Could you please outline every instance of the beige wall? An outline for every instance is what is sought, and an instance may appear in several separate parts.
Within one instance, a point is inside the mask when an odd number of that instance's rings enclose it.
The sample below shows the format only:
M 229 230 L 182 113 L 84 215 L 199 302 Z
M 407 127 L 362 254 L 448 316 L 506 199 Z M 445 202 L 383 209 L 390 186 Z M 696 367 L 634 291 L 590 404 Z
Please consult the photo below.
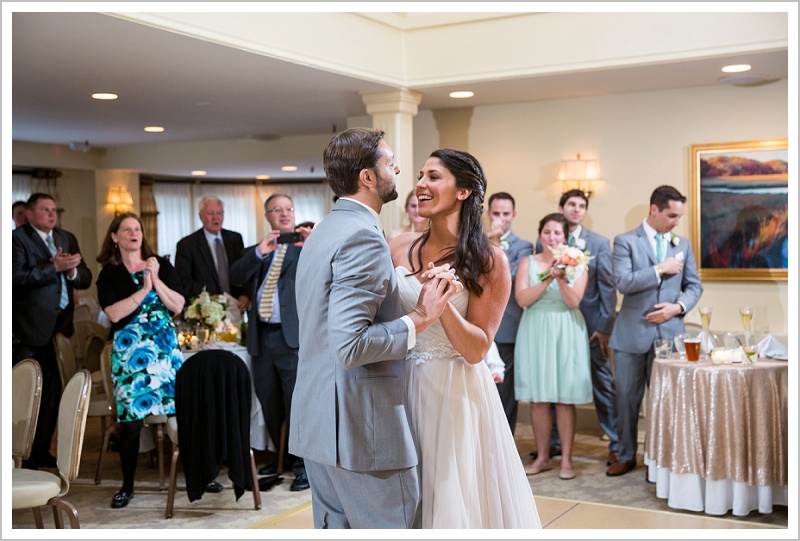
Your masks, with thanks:
M 784 81 L 753 87 L 717 86 L 588 98 L 474 107 L 469 125 L 468 150 L 480 160 L 488 174 L 489 192 L 507 191 L 516 196 L 518 215 L 513 228 L 519 235 L 535 241 L 537 222 L 544 214 L 555 210 L 561 190 L 555 181 L 561 159 L 574 158 L 576 154 L 599 159 L 604 180 L 591 199 L 586 225 L 609 238 L 637 226 L 646 215 L 649 194 L 659 184 L 671 184 L 684 193 L 689 192 L 689 157 L 691 144 L 725 142 L 788 137 L 788 83 Z M 127 184 L 139 208 L 135 172 L 117 170 L 77 171 L 96 163 L 132 166 L 131 157 L 110 153 L 96 161 L 83 164 L 60 163 L 65 169 L 60 191 L 66 210 L 63 224 L 77 235 L 88 261 L 92 261 L 112 215 L 104 206 L 106 189 L 113 184 Z M 706 282 L 700 304 L 715 307 L 712 328 L 739 328 L 736 308 L 743 303 L 768 306 L 772 332 L 788 331 L 788 282 Z M 423 109 L 414 119 L 414 165 L 418 169 L 430 152 L 441 145 L 434 113 Z M 59 166 L 59 155 L 46 145 L 14 144 L 14 165 Z M 309 136 L 307 146 L 299 139 L 293 142 L 308 149 L 310 157 L 318 159 L 330 135 Z M 677 233 L 690 236 L 691 198 Z M 369 117 L 350 118 L 348 126 L 371 125 Z M 686 319 L 699 322 L 695 309 Z M 399 205 L 387 211 L 401 212 Z
M 591 199 L 586 225 L 609 238 L 637 226 L 646 217 L 650 192 L 659 185 L 668 183 L 688 195 L 690 180 L 690 145 L 788 137 L 787 82 L 783 81 L 768 85 L 753 87 L 718 86 L 579 99 L 563 100 L 474 108 L 469 136 L 469 149 L 482 163 L 488 176 L 489 192 L 508 191 L 517 199 L 516 234 L 535 241 L 538 219 L 556 209 L 561 190 L 555 181 L 561 159 L 574 158 L 576 154 L 599 159 L 604 180 Z M 770 328 L 772 332 L 786 332 L 788 321 L 788 282 L 705 282 L 700 304 L 715 307 L 712 328 L 740 329 L 737 307 L 746 304 L 769 306 Z M 690 217 L 693 202 L 689 199 L 687 213 L 676 232 L 690 238 Z M 699 316 L 694 309 L 686 319 L 699 322 Z

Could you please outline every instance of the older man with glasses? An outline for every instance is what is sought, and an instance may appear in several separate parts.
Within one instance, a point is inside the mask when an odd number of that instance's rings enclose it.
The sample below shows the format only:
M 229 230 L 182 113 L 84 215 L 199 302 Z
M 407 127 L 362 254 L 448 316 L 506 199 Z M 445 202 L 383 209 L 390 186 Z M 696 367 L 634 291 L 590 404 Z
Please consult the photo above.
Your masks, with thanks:
M 289 195 L 273 194 L 264 202 L 265 216 L 272 229 L 258 244 L 245 249 L 243 256 L 231 267 L 230 279 L 232 284 L 239 287 L 249 284 L 249 291 L 253 302 L 250 310 L 247 346 L 251 358 L 253 381 L 264 415 L 269 435 L 276 447 L 280 447 L 282 423 L 286 420 L 287 440 L 292 398 L 296 378 L 299 342 L 299 325 L 295 297 L 295 281 L 297 263 L 304 239 L 312 230 L 307 227 L 296 227 L 293 203 Z M 295 476 L 290 491 L 308 490 L 309 486 L 303 459 L 287 453 L 284 457 L 284 466 L 293 470 Z M 258 470 L 260 475 L 273 475 L 278 473 L 276 464 L 270 464 Z

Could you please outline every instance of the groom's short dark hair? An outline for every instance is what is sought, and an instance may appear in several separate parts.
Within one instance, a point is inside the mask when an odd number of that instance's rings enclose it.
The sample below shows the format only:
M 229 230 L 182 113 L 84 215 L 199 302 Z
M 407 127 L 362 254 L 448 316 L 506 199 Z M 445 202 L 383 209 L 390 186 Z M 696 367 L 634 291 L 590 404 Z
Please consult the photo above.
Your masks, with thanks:
M 323 154 L 323 166 L 330 186 L 336 196 L 342 197 L 357 194 L 359 187 L 359 175 L 362 169 L 375 167 L 380 158 L 379 145 L 384 136 L 384 131 L 365 128 L 352 128 L 339 133 L 330 141 Z

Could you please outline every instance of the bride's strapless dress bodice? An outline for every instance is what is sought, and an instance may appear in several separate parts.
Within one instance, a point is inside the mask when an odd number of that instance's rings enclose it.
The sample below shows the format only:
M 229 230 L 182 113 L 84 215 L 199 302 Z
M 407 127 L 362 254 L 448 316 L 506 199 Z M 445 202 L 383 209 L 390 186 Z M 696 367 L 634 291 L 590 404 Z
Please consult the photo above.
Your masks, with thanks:
M 425 331 L 417 336 L 417 341 L 414 347 L 409 352 L 408 356 L 417 363 L 424 362 L 435 358 L 448 357 L 459 357 L 460 355 L 457 350 L 453 348 L 440 322 L 438 320 Z M 396 269 L 401 305 L 405 314 L 416 308 L 422 286 L 417 277 L 404 267 L 398 265 Z M 461 315 L 466 317 L 469 295 L 465 289 L 451 297 L 450 302 Z

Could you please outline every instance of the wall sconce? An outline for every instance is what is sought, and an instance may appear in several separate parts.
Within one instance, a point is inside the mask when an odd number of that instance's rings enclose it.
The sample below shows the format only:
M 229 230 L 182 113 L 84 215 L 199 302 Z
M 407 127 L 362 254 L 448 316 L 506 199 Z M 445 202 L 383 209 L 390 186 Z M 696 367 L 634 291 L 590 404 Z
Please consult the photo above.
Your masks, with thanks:
M 107 204 L 112 206 L 116 217 L 117 216 L 132 209 L 133 203 L 132 196 L 128 189 L 123 186 L 113 186 L 109 188 L 107 199 Z
M 581 159 L 580 154 L 577 154 L 577 159 L 572 159 L 562 160 L 560 170 L 558 174 L 557 180 L 562 183 L 562 194 L 573 189 L 578 189 L 584 192 L 587 197 L 591 197 L 592 191 L 592 182 L 602 180 L 598 160 L 596 159 Z

